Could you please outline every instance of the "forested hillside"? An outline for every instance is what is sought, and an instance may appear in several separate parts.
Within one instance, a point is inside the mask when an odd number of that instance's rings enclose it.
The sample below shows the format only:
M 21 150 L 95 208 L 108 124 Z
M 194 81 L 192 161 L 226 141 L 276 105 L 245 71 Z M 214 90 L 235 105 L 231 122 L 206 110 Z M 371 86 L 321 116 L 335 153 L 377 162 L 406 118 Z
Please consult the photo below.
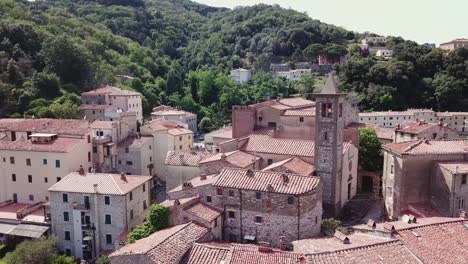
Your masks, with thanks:
M 399 38 L 392 38 L 388 45 L 395 50 L 395 58 L 387 61 L 361 56 L 355 44 L 363 35 L 311 19 L 305 14 L 277 6 L 259 5 L 231 10 L 206 6 L 186 0 L 49 0 L 32 2 L 9 0 L 0 0 L 0 116 L 23 116 L 77 118 L 79 94 L 103 84 L 112 84 L 141 92 L 144 96 L 144 111 L 148 114 L 154 105 L 168 104 L 198 113 L 202 131 L 217 127 L 229 120 L 229 112 L 232 105 L 250 103 L 267 99 L 311 92 L 318 78 L 306 78 L 289 83 L 282 79 L 273 77 L 269 70 L 270 63 L 314 60 L 318 49 L 334 57 L 348 53 L 349 61 L 347 66 L 337 69 L 344 81 L 343 88 L 351 92 L 356 92 L 362 109 L 371 110 L 401 109 L 408 107 L 436 107 L 440 110 L 462 110 L 468 107 L 468 51 L 460 50 L 447 55 L 438 49 L 429 49 Z M 256 74 L 252 84 L 240 86 L 235 84 L 228 75 L 230 69 L 244 67 L 255 69 Z M 122 82 L 117 75 L 134 76 L 130 82 Z

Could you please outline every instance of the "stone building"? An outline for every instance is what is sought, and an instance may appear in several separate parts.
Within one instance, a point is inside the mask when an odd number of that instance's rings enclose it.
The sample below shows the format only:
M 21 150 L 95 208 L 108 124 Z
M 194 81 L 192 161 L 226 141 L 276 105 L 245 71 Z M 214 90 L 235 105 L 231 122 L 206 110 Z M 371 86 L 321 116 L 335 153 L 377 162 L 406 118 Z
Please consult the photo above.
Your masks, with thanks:
M 142 175 L 146 175 L 153 176 L 154 172 L 153 155 L 153 138 L 146 136 L 142 137 L 138 135 L 130 135 L 124 140 L 117 145 L 117 163 L 116 170 L 119 172 L 123 172 L 127 174 Z
M 459 138 L 459 134 L 454 130 L 448 127 L 448 125 L 441 122 L 437 123 L 427 123 L 424 121 L 407 121 L 396 126 L 395 131 L 394 142 L 397 143 L 407 141 L 422 140 L 429 139 L 433 140 L 448 139 L 454 139 Z
M 467 198 L 464 191 L 463 184 L 464 173 L 462 173 L 463 164 L 468 160 L 468 142 L 465 140 L 421 140 L 396 143 L 391 143 L 383 146 L 384 157 L 383 180 L 382 192 L 384 197 L 385 208 L 388 218 L 392 219 L 396 219 L 402 215 L 405 210 L 413 210 L 420 205 L 425 205 L 426 208 L 430 208 L 438 210 L 450 215 L 458 215 L 458 210 L 462 210 L 466 208 L 463 201 Z M 443 165 L 446 162 L 450 162 L 459 163 L 460 173 L 456 169 L 457 165 L 453 166 Z M 448 171 L 445 171 L 447 167 L 452 169 Z M 449 172 L 453 170 L 453 174 Z
M 151 177 L 136 175 L 129 176 L 116 174 L 86 173 L 83 169 L 69 174 L 49 189 L 50 195 L 50 205 L 52 232 L 58 239 L 57 244 L 58 248 L 67 254 L 82 259 L 89 260 L 97 257 L 102 250 L 116 250 L 116 238 L 143 222 L 150 203 L 150 186 Z
M 88 115 L 93 118 L 101 118 L 104 116 L 106 119 L 99 119 L 102 121 L 113 121 L 106 118 L 112 118 L 107 116 L 106 117 L 106 112 L 135 112 L 137 121 L 141 124 L 143 121 L 142 98 L 140 93 L 128 90 L 119 89 L 119 88 L 111 86 L 106 86 L 86 92 L 81 94 L 81 114 Z M 92 107 L 92 105 L 100 105 L 113 106 L 117 110 L 106 107 Z M 94 111 L 94 114 L 90 114 L 89 111 Z M 95 112 L 97 111 L 103 111 L 101 112 Z
M 181 185 L 185 182 L 189 181 L 196 177 L 200 175 L 201 171 L 199 163 L 202 159 L 211 155 L 210 153 L 203 151 L 186 151 L 182 152 L 178 151 L 169 151 L 166 156 L 164 177 L 166 180 L 166 189 L 167 191 L 171 190 L 176 187 Z

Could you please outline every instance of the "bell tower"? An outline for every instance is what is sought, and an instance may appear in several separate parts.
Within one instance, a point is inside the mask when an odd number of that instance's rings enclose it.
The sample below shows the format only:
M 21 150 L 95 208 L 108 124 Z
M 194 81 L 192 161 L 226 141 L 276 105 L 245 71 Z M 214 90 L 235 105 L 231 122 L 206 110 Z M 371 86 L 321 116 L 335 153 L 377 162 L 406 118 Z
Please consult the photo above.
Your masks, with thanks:
M 345 96 L 338 88 L 338 83 L 333 73 L 331 73 L 328 78 L 320 93 L 313 93 L 316 103 L 315 130 L 315 147 L 314 164 L 317 174 L 321 179 L 323 183 L 323 195 L 322 200 L 325 217 L 332 217 L 337 216 L 341 208 L 342 155 L 344 122 L 343 107 Z

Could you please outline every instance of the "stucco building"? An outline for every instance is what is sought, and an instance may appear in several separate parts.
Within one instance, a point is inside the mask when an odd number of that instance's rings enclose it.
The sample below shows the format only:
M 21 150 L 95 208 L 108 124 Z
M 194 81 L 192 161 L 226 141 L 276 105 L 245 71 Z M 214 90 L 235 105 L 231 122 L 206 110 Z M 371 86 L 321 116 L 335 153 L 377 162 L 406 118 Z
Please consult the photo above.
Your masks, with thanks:
M 449 42 L 443 43 L 438 47 L 444 50 L 452 51 L 458 48 L 468 48 L 468 39 L 464 39 L 462 38 L 460 39 L 455 39 Z
M 71 173 L 50 188 L 50 205 L 52 232 L 58 239 L 57 244 L 58 248 L 67 254 L 81 259 L 90 260 L 98 256 L 100 252 L 104 250 L 111 251 L 116 250 L 117 238 L 144 221 L 150 202 L 151 177 L 147 176 L 118 174 L 86 173 L 83 168 L 78 171 Z
M 239 68 L 237 69 L 231 70 L 231 77 L 236 83 L 240 84 L 247 83 L 251 81 L 252 81 L 253 77 L 252 71 L 247 69 Z
M 189 129 L 196 133 L 198 131 L 197 126 L 197 118 L 196 114 L 189 112 L 181 110 L 168 106 L 160 106 L 153 108 L 153 112 L 151 114 L 152 119 L 164 119 L 168 120 L 177 121 L 187 125 Z
M 106 86 L 86 92 L 81 94 L 81 103 L 82 105 L 80 109 L 82 115 L 86 115 L 96 119 L 104 117 L 106 119 L 98 119 L 104 121 L 108 120 L 112 121 L 109 113 L 129 112 L 133 112 L 136 114 L 136 118 L 138 122 L 142 123 L 143 121 L 142 99 L 140 93 L 111 86 Z M 111 106 L 115 108 L 106 107 L 108 106 Z M 100 105 L 99 107 L 92 105 Z M 103 112 L 96 112 L 101 111 Z

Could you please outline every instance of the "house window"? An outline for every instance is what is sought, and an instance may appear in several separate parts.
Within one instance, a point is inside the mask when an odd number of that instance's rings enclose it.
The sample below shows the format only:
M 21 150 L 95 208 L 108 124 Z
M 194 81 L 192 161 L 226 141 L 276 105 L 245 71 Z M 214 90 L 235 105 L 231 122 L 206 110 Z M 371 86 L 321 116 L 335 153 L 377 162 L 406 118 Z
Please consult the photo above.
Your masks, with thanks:
M 260 121 L 261 123 L 263 119 L 260 115 L 258 118 L 259 123 Z
M 260 192 L 256 192 L 256 199 L 258 199 L 258 200 L 262 198 L 262 193 Z
M 105 205 L 110 205 L 110 196 L 104 196 L 104 199 Z
M 321 112 L 321 116 L 324 117 L 332 117 L 332 104 L 328 103 L 322 103 L 321 106 L 322 107 Z
M 126 165 L 133 165 L 133 162 L 131 161 L 126 161 Z
M 343 113 L 343 105 L 341 102 L 339 105 L 339 117 L 342 117 Z
M 145 199 L 143 202 L 143 209 L 146 210 L 147 208 L 147 203 Z
M 125 148 L 125 153 L 129 153 L 129 148 Z
M 91 152 L 88 152 L 88 162 L 91 162 Z
M 146 184 L 143 184 L 142 186 L 143 192 L 146 192 Z
M 230 197 L 234 197 L 234 190 L 229 190 L 228 194 Z
M 458 209 L 462 209 L 466 208 L 464 206 L 464 198 L 459 198 L 457 199 L 458 205 Z
M 263 222 L 263 218 L 259 216 L 255 216 L 255 223 L 262 223 Z
M 112 222 L 111 215 L 109 214 L 105 214 L 105 224 L 110 224 L 108 225 L 112 224 Z
M 217 195 L 221 195 L 222 197 L 223 193 L 223 189 L 221 188 L 217 188 L 216 193 L 217 191 Z
M 93 153 L 97 153 L 97 147 L 93 147 Z
M 467 174 L 463 174 L 461 180 L 461 184 L 463 185 L 467 183 Z
M 10 157 L 10 164 L 15 164 L 15 160 L 14 157 Z
M 28 182 L 31 183 L 32 183 L 32 175 L 28 175 Z
M 43 159 L 43 165 L 47 165 L 47 159 Z
M 16 193 L 13 193 L 13 202 L 15 202 L 16 203 L 18 199 L 18 197 Z
M 15 182 L 16 182 L 16 174 L 12 174 L 12 181 Z
M 71 238 L 70 231 L 65 231 L 64 234 L 64 239 L 68 241 L 72 239 Z
M 110 234 L 106 234 L 106 244 L 112 244 L 112 235 Z
M 26 159 L 26 164 L 27 166 L 31 166 L 31 159 L 29 158 Z
M 64 193 L 63 195 L 62 193 L 62 199 L 64 203 L 68 203 L 68 194 Z
M 133 199 L 133 194 L 132 190 L 129 194 L 129 200 L 132 201 Z
M 91 136 L 89 135 L 87 135 L 87 142 L 90 143 L 91 143 Z
M 324 132 L 323 135 L 323 139 L 324 141 L 328 141 L 328 132 Z
M 273 161 L 272 159 L 268 159 L 267 162 L 268 165 L 270 165 L 274 162 Z
M 34 201 L 34 195 L 30 194 L 29 197 L 29 201 Z
M 121 160 L 118 160 L 118 164 L 121 165 L 122 164 Z
M 61 179 L 61 177 L 58 177 L 56 179 L 58 183 Z
M 56 168 L 60 168 L 60 160 L 56 160 L 55 162 L 55 166 Z
M 235 218 L 235 212 L 233 211 L 228 211 L 228 218 L 233 219 Z
M 133 220 L 134 216 L 134 212 L 132 208 L 130 211 L 130 220 Z
M 45 184 L 46 183 L 48 183 L 48 178 L 46 176 L 44 179 Z
M 206 201 L 209 203 L 213 202 L 212 201 L 212 197 L 210 196 L 206 196 Z
M 304 122 L 304 117 L 300 117 L 299 120 L 299 122 L 302 122 L 300 123 Z
M 393 174 L 394 172 L 394 165 L 392 164 L 390 168 L 390 173 Z
M 71 250 L 70 248 L 65 248 L 65 255 L 67 256 L 71 256 L 72 255 Z
M 291 205 L 294 204 L 294 197 L 292 196 L 288 196 L 287 201 L 287 203 Z
M 179 150 L 182 150 L 182 145 L 180 145 L 179 148 Z
M 67 222 L 69 221 L 69 212 L 65 211 L 63 214 L 63 220 Z

